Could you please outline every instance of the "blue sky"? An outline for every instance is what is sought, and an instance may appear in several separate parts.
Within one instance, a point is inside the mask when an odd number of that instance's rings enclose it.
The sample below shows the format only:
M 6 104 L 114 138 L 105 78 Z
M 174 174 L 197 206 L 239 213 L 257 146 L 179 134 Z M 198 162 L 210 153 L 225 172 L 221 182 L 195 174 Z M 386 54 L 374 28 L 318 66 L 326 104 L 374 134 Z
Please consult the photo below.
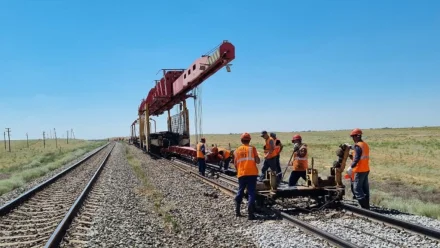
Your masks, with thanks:
M 73 128 L 78 138 L 98 138 L 129 135 L 129 126 L 136 117 L 138 105 L 153 85 L 153 80 L 161 78 L 156 74 L 160 68 L 186 68 L 198 57 L 226 39 L 236 46 L 236 55 L 230 74 L 223 69 L 203 83 L 203 133 L 253 132 L 265 129 L 273 131 L 314 130 L 440 125 L 440 116 L 438 94 L 440 90 L 440 1 L 292 1 L 110 1 L 0 1 L 0 128 L 11 127 L 13 139 L 25 138 L 26 131 L 33 138 L 40 138 L 42 131 L 56 128 L 60 134 Z M 159 131 L 167 129 L 163 116 L 157 119 Z M 192 99 L 190 103 L 191 121 L 194 117 Z

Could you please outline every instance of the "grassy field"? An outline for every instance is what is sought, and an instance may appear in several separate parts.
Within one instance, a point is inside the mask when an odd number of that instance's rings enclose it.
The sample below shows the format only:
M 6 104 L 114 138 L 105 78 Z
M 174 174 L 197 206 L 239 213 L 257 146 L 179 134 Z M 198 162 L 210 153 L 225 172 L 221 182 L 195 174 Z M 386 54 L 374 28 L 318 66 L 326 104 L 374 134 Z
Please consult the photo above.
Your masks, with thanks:
M 58 140 L 56 148 L 55 140 L 46 140 L 46 145 L 44 149 L 43 140 L 29 140 L 29 147 L 28 149 L 26 140 L 11 141 L 11 152 L 5 151 L 3 141 L 0 151 L 0 195 L 10 191 L 21 186 L 27 182 L 44 175 L 48 172 L 56 169 L 84 154 L 106 143 L 104 142 L 96 142 L 81 140 L 70 140 L 68 145 L 65 140 Z
M 440 127 L 426 127 L 424 128 L 380 129 L 364 129 L 363 139 L 370 145 L 370 179 L 371 201 L 376 204 L 412 213 L 419 214 L 440 219 L 440 160 Z M 309 147 L 309 166 L 312 156 L 314 160 L 314 165 L 319 171 L 321 178 L 329 175 L 333 161 L 337 159 L 335 152 L 339 144 L 346 143 L 353 143 L 349 136 L 350 130 L 342 131 L 299 132 L 303 138 L 303 142 L 307 143 Z M 218 146 L 235 148 L 240 145 L 240 134 L 219 135 L 205 134 L 208 145 L 214 144 Z M 281 156 L 281 165 L 284 172 L 293 148 L 290 138 L 296 133 L 277 133 L 277 136 L 285 146 Z M 258 133 L 251 133 L 252 139 L 251 144 L 257 147 L 258 151 L 262 154 L 263 150 L 264 140 Z M 291 171 L 290 166 L 283 179 L 287 180 Z M 351 193 L 348 189 L 348 197 L 351 197 Z M 349 186 L 347 180 L 345 185 Z M 195 142 L 194 137 L 191 142 Z

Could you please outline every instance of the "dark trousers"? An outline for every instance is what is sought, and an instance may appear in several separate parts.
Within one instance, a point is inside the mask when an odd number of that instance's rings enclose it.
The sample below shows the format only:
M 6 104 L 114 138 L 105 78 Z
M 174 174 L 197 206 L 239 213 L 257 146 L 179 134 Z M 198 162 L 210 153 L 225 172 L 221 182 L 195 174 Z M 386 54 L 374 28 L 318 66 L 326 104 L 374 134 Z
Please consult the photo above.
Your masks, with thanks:
M 196 161 L 198 162 L 199 174 L 205 176 L 206 164 L 205 159 L 200 159 L 200 158 Z
M 369 199 L 370 194 L 369 189 L 369 185 L 368 178 L 369 172 L 360 172 L 355 174 L 353 185 L 353 188 L 355 196 L 357 200 L 364 200 L 362 199 L 367 198 Z
M 280 156 L 279 154 L 276 158 L 276 170 L 277 174 L 278 184 L 282 181 L 282 176 L 280 162 Z
M 241 204 L 242 200 L 243 200 L 244 192 L 245 188 L 247 188 L 248 196 L 248 206 L 253 206 L 253 205 L 255 201 L 256 190 L 257 176 L 242 176 L 238 178 L 239 188 L 236 195 L 235 200 L 237 203 Z
M 277 172 L 276 159 L 276 157 L 272 157 L 274 158 L 266 159 L 265 158 L 264 163 L 262 169 L 262 174 L 260 178 L 260 180 L 263 180 L 266 172 L 269 168 L 274 172 Z
M 306 171 L 292 171 L 289 178 L 289 186 L 295 186 L 300 178 L 304 178 L 302 179 L 306 180 Z
M 228 170 L 230 161 L 231 161 L 231 158 L 228 158 L 228 159 L 221 161 L 221 162 L 220 166 L 224 168 L 222 169 L 226 170 L 224 171 Z

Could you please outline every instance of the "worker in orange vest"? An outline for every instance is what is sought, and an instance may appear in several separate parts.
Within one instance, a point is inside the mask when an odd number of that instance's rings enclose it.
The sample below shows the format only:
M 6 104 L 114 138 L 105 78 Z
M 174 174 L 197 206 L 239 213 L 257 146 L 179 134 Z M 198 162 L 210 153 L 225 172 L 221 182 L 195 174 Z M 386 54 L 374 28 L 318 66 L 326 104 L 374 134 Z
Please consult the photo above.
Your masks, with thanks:
M 283 146 L 280 140 L 277 138 L 275 133 L 270 133 L 270 137 L 275 141 L 275 144 L 276 148 L 275 148 L 277 156 L 276 157 L 276 165 L 277 175 L 278 185 L 282 180 L 282 175 L 280 163 L 280 154 L 283 148 Z
M 277 172 L 276 163 L 276 158 L 278 149 L 276 149 L 275 142 L 268 134 L 266 130 L 261 132 L 261 138 L 262 136 L 265 140 L 264 153 L 264 159 L 265 157 L 264 163 L 262 169 L 262 174 L 259 178 L 261 182 L 264 179 L 266 171 L 270 168 L 272 172 Z
M 353 160 L 351 165 L 348 169 L 347 172 L 350 176 L 353 183 L 353 188 L 355 196 L 359 203 L 362 208 L 369 209 L 370 204 L 369 203 L 370 196 L 369 187 L 368 177 L 370 169 L 369 166 L 369 147 L 367 143 L 362 140 L 362 130 L 358 128 L 353 129 L 350 135 L 355 143 L 352 147 L 354 154 L 349 157 Z
M 200 143 L 197 144 L 197 161 L 199 170 L 199 174 L 205 176 L 206 164 L 205 158 L 206 152 L 206 147 L 205 142 L 206 144 L 206 140 L 205 138 L 201 138 Z
M 306 174 L 308 167 L 308 153 L 307 144 L 303 143 L 302 142 L 302 138 L 299 134 L 295 134 L 292 139 L 292 143 L 294 144 L 294 148 L 293 159 L 291 163 L 293 167 L 293 170 L 290 175 L 289 180 L 289 186 L 295 186 L 300 178 L 307 180 L 306 175 Z
M 255 218 L 254 213 L 254 207 L 256 192 L 256 188 L 258 173 L 258 169 L 257 164 L 261 163 L 256 148 L 253 146 L 249 145 L 251 138 L 250 133 L 243 133 L 241 136 L 242 145 L 234 151 L 234 164 L 236 168 L 237 172 L 237 176 L 239 184 L 239 188 L 236 195 L 235 200 L 235 207 L 236 217 L 241 216 L 240 211 L 240 206 L 242 202 L 243 197 L 245 188 L 247 188 L 248 194 L 248 219 L 251 220 Z
M 220 166 L 223 171 L 227 171 L 229 167 L 229 164 L 231 160 L 232 155 L 231 151 L 230 151 L 226 149 L 223 149 L 218 152 L 223 158 L 220 163 Z

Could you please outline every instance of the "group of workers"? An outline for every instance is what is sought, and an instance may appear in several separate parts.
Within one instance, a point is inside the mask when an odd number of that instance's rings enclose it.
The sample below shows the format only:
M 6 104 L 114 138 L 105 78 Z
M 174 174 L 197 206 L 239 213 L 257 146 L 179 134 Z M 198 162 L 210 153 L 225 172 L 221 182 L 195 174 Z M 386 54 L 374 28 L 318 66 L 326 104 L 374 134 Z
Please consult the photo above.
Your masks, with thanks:
M 280 162 L 280 154 L 283 148 L 283 145 L 273 132 L 268 135 L 267 131 L 263 131 L 260 136 L 265 139 L 264 152 L 264 161 L 261 176 L 257 166 L 261 161 L 255 146 L 250 145 L 251 137 L 249 133 L 244 133 L 240 136 L 242 145 L 232 152 L 227 150 L 218 151 L 222 158 L 222 168 L 226 170 L 233 154 L 234 164 L 236 168 L 239 187 L 235 200 L 235 212 L 237 217 L 241 216 L 240 209 L 244 194 L 244 191 L 247 187 L 248 195 L 248 219 L 254 219 L 254 209 L 257 181 L 263 180 L 266 172 L 269 168 L 276 173 L 278 183 L 282 181 L 282 174 Z M 355 144 L 349 147 L 354 151 L 349 157 L 353 160 L 347 170 L 347 174 L 350 178 L 352 191 L 355 199 L 357 199 L 361 207 L 368 209 L 370 196 L 368 179 L 369 171 L 369 147 L 367 143 L 362 140 L 362 131 L 356 127 L 350 134 Z M 293 167 L 288 182 L 289 186 L 295 186 L 300 178 L 306 179 L 306 175 L 308 167 L 308 145 L 302 142 L 302 138 L 299 134 L 295 134 L 292 139 L 294 147 L 293 152 L 288 165 Z M 207 154 L 206 143 L 206 139 L 202 138 L 200 143 L 197 146 L 197 161 L 199 168 L 199 173 L 204 176 L 206 167 L 205 156 Z

